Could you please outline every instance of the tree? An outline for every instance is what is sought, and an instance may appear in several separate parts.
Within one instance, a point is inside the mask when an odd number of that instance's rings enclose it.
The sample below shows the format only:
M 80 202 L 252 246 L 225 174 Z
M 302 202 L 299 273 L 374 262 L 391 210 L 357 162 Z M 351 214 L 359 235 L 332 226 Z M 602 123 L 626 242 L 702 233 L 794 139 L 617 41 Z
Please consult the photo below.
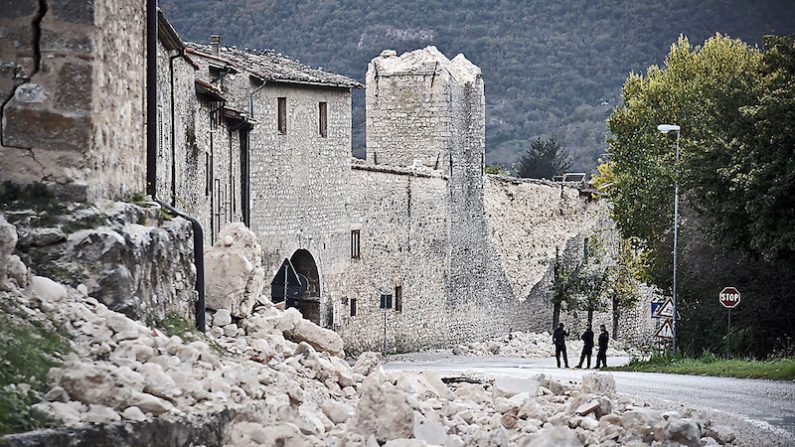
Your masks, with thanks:
M 552 179 L 555 176 L 563 174 L 570 168 L 571 162 L 569 158 L 565 153 L 563 147 L 555 137 L 551 137 L 547 139 L 538 138 L 532 141 L 526 152 L 519 161 L 517 168 L 517 176 L 524 178 Z
M 510 176 L 510 171 L 506 169 L 500 164 L 490 165 L 487 164 L 484 169 L 485 174 L 491 174 L 501 176 Z
M 708 177 L 694 172 L 687 176 L 688 186 L 700 200 L 693 202 L 703 216 L 708 216 L 707 231 L 716 240 L 747 253 L 759 254 L 769 261 L 795 261 L 795 160 L 795 38 L 790 37 L 765 36 L 766 51 L 762 53 L 752 90 L 743 103 L 734 101 L 726 105 L 732 108 L 724 115 L 733 120 L 725 123 L 721 137 L 708 142 L 713 145 L 712 150 L 698 151 L 692 162 L 692 169 L 715 167 L 714 173 Z
M 727 165 L 732 155 L 721 149 L 717 142 L 728 138 L 727 129 L 744 124 L 738 107 L 750 103 L 760 59 L 759 51 L 737 40 L 717 35 L 694 49 L 683 36 L 672 46 L 663 68 L 651 66 L 645 75 L 631 74 L 623 87 L 621 104 L 608 119 L 608 126 L 613 136 L 608 142 L 611 159 L 612 183 L 608 191 L 613 205 L 613 217 L 624 238 L 637 238 L 646 246 L 647 267 L 650 281 L 666 290 L 670 289 L 673 237 L 672 233 L 674 182 L 678 180 L 682 194 L 689 205 L 727 199 L 730 192 L 727 185 L 720 184 L 721 197 L 700 197 L 695 186 L 717 181 L 716 173 Z M 659 133 L 656 128 L 659 123 L 674 123 L 681 126 L 681 162 L 676 167 L 674 144 L 671 136 Z M 739 217 L 722 215 L 721 219 L 735 219 Z
M 733 312 L 735 351 L 761 357 L 776 349 L 775 339 L 791 337 L 794 329 L 786 320 L 790 314 L 773 309 L 792 309 L 792 293 L 780 285 L 793 283 L 785 273 L 795 271 L 795 89 L 795 44 L 791 37 L 767 37 L 765 51 L 717 34 L 699 47 L 692 47 L 684 37 L 674 44 L 662 68 L 650 67 L 645 75 L 631 74 L 623 87 L 621 104 L 609 118 L 611 161 L 605 172 L 610 175 L 609 187 L 604 187 L 614 205 L 612 215 L 623 236 L 639 242 L 646 278 L 664 290 L 670 290 L 672 265 L 673 185 L 680 185 L 680 275 L 679 287 L 682 347 L 697 355 L 705 349 L 720 353 L 725 328 L 715 296 L 721 287 L 730 283 L 754 298 L 754 305 Z M 673 136 L 660 134 L 655 127 L 662 122 L 681 125 L 681 162 L 675 163 Z

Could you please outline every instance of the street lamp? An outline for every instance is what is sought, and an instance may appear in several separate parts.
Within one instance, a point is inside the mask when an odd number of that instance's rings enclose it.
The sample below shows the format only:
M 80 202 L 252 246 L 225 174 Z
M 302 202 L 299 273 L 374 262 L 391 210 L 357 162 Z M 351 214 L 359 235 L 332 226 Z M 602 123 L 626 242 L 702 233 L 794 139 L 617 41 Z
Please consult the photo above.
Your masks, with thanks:
M 672 349 L 674 354 L 676 354 L 677 348 L 676 324 L 677 320 L 677 263 L 678 229 L 678 181 L 675 176 L 675 199 L 674 232 L 673 265 L 672 314 L 672 330 L 673 334 L 672 343 Z M 671 131 L 676 131 L 676 154 L 675 159 L 677 165 L 679 160 L 679 146 L 680 126 L 669 124 L 661 124 L 656 127 L 661 133 L 666 134 Z

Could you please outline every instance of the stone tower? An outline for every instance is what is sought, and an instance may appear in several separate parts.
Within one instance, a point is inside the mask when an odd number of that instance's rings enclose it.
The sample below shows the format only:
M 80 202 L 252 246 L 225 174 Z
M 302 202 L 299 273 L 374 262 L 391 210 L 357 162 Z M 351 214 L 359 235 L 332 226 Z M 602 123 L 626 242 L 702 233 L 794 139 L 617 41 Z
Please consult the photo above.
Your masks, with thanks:
M 380 165 L 421 166 L 442 171 L 447 177 L 446 205 L 448 210 L 449 268 L 447 276 L 445 305 L 450 335 L 453 339 L 466 338 L 473 329 L 472 321 L 485 321 L 499 314 L 490 308 L 511 292 L 505 290 L 495 271 L 494 253 L 490 246 L 484 207 L 485 107 L 484 85 L 480 70 L 461 54 L 450 60 L 433 46 L 398 56 L 392 51 L 386 51 L 370 63 L 367 75 L 367 161 Z
M 479 173 L 482 169 L 484 142 L 484 92 L 480 69 L 459 54 L 451 61 L 433 46 L 398 56 L 389 49 L 370 62 L 367 74 L 366 110 L 367 118 L 367 158 L 371 163 L 398 166 L 412 166 L 416 161 L 428 167 L 449 173 L 451 161 L 456 162 L 454 152 L 474 159 L 457 161 L 470 165 L 474 163 Z

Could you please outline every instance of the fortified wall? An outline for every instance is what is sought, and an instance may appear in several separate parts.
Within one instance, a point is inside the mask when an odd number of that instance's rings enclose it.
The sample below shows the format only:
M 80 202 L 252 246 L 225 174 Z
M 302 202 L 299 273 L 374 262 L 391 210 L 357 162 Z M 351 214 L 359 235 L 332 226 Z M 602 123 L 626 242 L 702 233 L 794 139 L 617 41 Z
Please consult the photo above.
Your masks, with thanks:
M 577 189 L 547 182 L 510 179 L 484 175 L 485 126 L 483 81 L 480 70 L 460 55 L 450 61 L 434 47 L 400 55 L 387 51 L 370 63 L 367 76 L 367 160 L 352 163 L 349 206 L 352 231 L 359 235 L 360 254 L 351 260 L 346 277 L 350 287 L 347 295 L 357 301 L 345 303 L 356 316 L 346 315 L 337 329 L 352 350 L 381 349 L 385 325 L 388 350 L 404 351 L 449 345 L 503 334 L 511 330 L 548 330 L 551 324 L 552 271 L 558 252 L 564 252 L 575 262 L 595 207 L 582 197 Z M 387 311 L 379 309 L 379 295 L 392 294 L 395 307 Z
M 400 55 L 387 50 L 369 64 L 367 75 L 367 160 L 351 160 L 351 89 L 361 87 L 356 81 L 306 66 L 270 51 L 243 51 L 228 47 L 184 43 L 162 13 L 158 13 L 155 190 L 157 198 L 196 217 L 204 229 L 206 245 L 216 243 L 220 228 L 241 220 L 258 235 L 267 282 L 275 284 L 285 262 L 305 279 L 306 291 L 296 304 L 306 318 L 338 331 L 352 351 L 381 349 L 385 326 L 389 351 L 403 351 L 444 346 L 501 335 L 511 330 L 540 331 L 551 328 L 554 264 L 577 264 L 597 206 L 575 188 L 548 182 L 485 175 L 485 95 L 481 70 L 460 54 L 451 60 L 432 47 Z M 36 2 L 24 0 L 3 11 L 0 86 L 3 97 L 0 181 L 47 187 L 67 205 L 56 221 L 43 221 L 42 211 L 17 197 L 0 206 L 21 231 L 21 256 L 38 271 L 79 286 L 112 307 L 141 319 L 159 318 L 172 310 L 189 315 L 195 298 L 190 225 L 143 199 L 146 157 L 144 84 L 144 2 L 140 0 L 93 0 L 79 6 L 67 1 Z M 379 308 L 381 294 L 392 295 L 392 308 Z M 99 199 L 139 201 L 130 208 Z M 115 268 L 108 267 L 113 259 L 126 260 Z

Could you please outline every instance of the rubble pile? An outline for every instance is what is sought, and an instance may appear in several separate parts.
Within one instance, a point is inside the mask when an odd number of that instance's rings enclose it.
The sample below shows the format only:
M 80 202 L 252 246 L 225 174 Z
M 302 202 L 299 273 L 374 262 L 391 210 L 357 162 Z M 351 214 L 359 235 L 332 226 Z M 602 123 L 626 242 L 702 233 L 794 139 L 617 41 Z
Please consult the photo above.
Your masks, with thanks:
M 522 358 L 543 358 L 555 356 L 555 348 L 552 342 L 552 335 L 546 332 L 542 333 L 529 333 L 517 331 L 496 339 L 460 345 L 453 348 L 452 352 L 454 355 L 483 357 L 484 356 L 496 356 Z M 576 335 L 572 332 L 566 343 L 569 360 L 576 363 L 583 346 L 583 341 L 576 339 Z M 608 357 L 631 357 L 624 346 L 619 342 L 611 340 L 607 353 Z M 595 362 L 596 347 L 593 353 L 593 361 Z
M 294 308 L 284 311 L 260 296 L 246 318 L 235 318 L 228 308 L 209 314 L 211 326 L 206 335 L 189 332 L 171 336 L 114 312 L 84 292 L 39 276 L 31 276 L 23 288 L 7 285 L 0 298 L 10 300 L 33 320 L 53 320 L 73 336 L 73 352 L 48 374 L 49 390 L 33 410 L 55 424 L 76 427 L 85 425 L 173 418 L 233 409 L 238 415 L 227 429 L 227 445 L 234 447 L 262 446 L 311 447 L 331 446 L 404 447 L 522 446 L 715 445 L 732 441 L 734 436 L 728 427 L 713 427 L 693 412 L 662 412 L 615 396 L 615 383 L 609 374 L 586 375 L 582 386 L 563 384 L 542 375 L 527 379 L 500 377 L 481 381 L 463 378 L 445 382 L 431 373 L 385 373 L 376 353 L 363 353 L 352 366 L 342 358 L 342 342 L 337 334 L 308 322 Z M 3 262 L 10 260 L 5 249 Z

